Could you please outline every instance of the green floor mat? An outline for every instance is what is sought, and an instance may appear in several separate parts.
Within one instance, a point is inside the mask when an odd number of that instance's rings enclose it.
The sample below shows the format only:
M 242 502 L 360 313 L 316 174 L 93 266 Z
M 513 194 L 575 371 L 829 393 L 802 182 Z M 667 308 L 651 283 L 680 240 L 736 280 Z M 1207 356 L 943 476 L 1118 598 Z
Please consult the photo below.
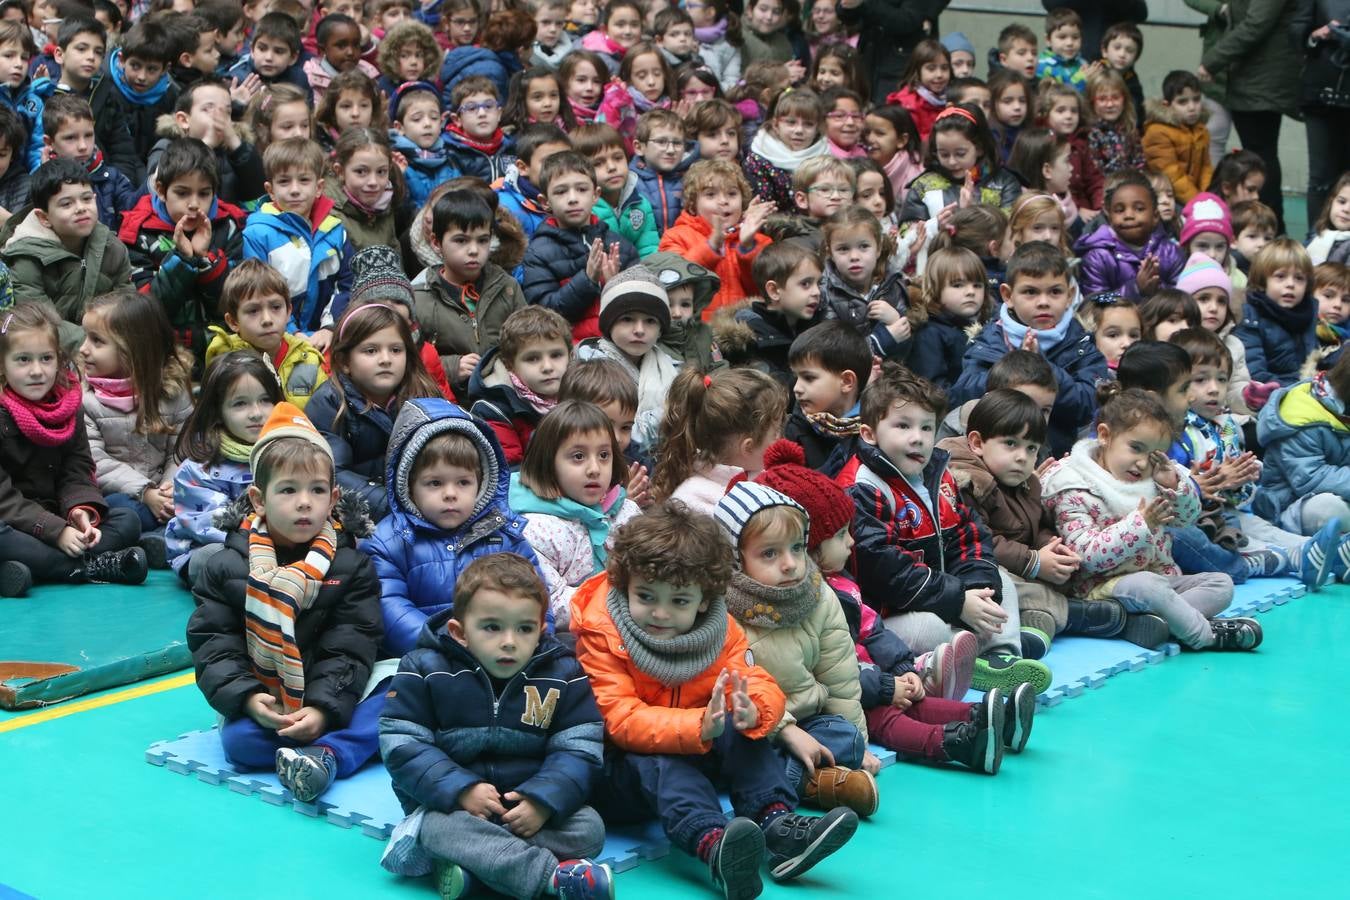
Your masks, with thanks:
M 194 605 L 190 594 L 172 572 L 153 572 L 142 586 L 96 585 L 34 587 L 26 597 L 0 601 L 0 707 L 11 710 L 49 705 L 100 690 L 150 678 L 187 667 L 191 661 L 185 639 L 186 623 Z

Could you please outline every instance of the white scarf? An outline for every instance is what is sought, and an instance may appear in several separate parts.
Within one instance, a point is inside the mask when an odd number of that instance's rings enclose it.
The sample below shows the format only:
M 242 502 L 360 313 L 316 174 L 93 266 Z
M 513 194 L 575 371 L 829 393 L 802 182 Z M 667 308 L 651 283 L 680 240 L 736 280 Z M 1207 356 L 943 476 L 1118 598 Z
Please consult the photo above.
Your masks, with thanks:
M 783 141 L 773 134 L 767 124 L 756 133 L 752 141 L 750 150 L 768 161 L 771 165 L 789 172 L 795 173 L 802 163 L 812 158 L 829 155 L 828 144 L 823 136 L 804 150 L 796 151 L 789 149 Z
M 1341 241 L 1350 240 L 1350 231 L 1340 231 L 1329 228 L 1318 233 L 1307 245 L 1307 250 L 1314 266 L 1326 262 L 1333 247 Z
M 1141 500 L 1148 501 L 1157 496 L 1157 486 L 1152 478 L 1146 478 L 1134 483 L 1123 482 L 1104 469 L 1095 457 L 1100 444 L 1096 437 L 1076 442 L 1070 454 L 1049 469 L 1041 480 L 1043 500 L 1070 490 L 1082 490 L 1100 499 L 1113 519 L 1123 519 L 1138 509 Z M 1181 484 L 1190 478 L 1189 470 L 1174 461 Z
M 657 437 L 667 394 L 677 374 L 675 360 L 655 346 L 642 357 L 640 367 L 633 364 L 630 358 L 611 341 L 606 338 L 599 338 L 595 344 L 598 354 L 620 363 L 634 378 L 638 386 L 638 407 L 635 415 L 632 436 L 634 440 L 651 447 Z

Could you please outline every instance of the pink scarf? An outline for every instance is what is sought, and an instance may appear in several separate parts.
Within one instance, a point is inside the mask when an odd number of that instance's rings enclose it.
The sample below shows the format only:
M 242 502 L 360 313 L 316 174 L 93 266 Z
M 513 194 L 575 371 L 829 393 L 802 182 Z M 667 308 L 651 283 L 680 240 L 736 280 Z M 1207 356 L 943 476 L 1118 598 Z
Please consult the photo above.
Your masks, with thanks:
M 508 372 L 511 385 L 524 400 L 537 412 L 541 414 L 546 414 L 554 408 L 559 401 L 555 398 L 551 399 L 542 397 L 534 392 L 513 372 Z
M 88 377 L 87 381 L 95 396 L 104 406 L 122 412 L 133 412 L 137 407 L 137 398 L 133 383 L 130 378 L 112 378 Z
M 81 402 L 81 390 L 78 383 L 64 389 L 54 388 L 49 402 L 35 402 L 23 398 L 6 385 L 0 395 L 0 403 L 9 413 L 22 434 L 36 445 L 46 447 L 57 447 L 69 441 L 74 433 L 77 415 Z

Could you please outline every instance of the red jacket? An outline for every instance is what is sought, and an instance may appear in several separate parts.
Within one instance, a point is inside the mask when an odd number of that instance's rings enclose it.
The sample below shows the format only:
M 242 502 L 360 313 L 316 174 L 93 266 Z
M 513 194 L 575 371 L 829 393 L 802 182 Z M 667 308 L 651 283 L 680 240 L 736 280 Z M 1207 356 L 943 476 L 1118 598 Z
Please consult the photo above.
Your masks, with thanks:
M 925 99 L 911 86 L 906 85 L 898 91 L 887 96 L 886 103 L 893 105 L 900 105 L 909 112 L 922 141 L 927 141 L 938 116 L 947 106 L 935 106 Z
M 719 254 L 708 244 L 713 230 L 708 221 L 686 210 L 681 212 L 674 224 L 662 235 L 659 247 L 661 251 L 672 251 L 689 260 L 715 272 L 720 281 L 720 288 L 702 314 L 703 321 L 710 321 L 715 310 L 735 303 L 758 292 L 751 274 L 752 265 L 762 249 L 770 243 L 770 239 L 761 233 L 754 236 L 754 247 L 748 254 L 740 251 L 738 233 L 733 229 L 726 234 L 723 254 Z
M 1104 201 L 1104 177 L 1090 149 L 1085 129 L 1079 129 L 1070 139 L 1070 163 L 1072 170 L 1070 182 L 1070 194 L 1074 202 L 1080 209 L 1102 210 Z

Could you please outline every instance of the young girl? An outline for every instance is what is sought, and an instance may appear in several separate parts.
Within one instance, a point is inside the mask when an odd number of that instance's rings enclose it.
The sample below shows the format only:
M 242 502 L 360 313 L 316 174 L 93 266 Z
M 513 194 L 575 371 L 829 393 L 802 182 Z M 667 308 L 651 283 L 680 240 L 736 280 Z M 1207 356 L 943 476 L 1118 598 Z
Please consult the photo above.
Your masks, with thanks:
M 558 73 L 563 85 L 566 98 L 576 124 L 592 124 L 596 119 L 599 105 L 608 76 L 608 70 L 604 61 L 599 55 L 585 50 L 578 50 L 571 53 L 563 62 Z
M 881 223 L 883 235 L 895 244 L 898 234 L 898 222 L 895 212 L 895 195 L 883 169 L 872 159 L 863 157 L 849 160 L 849 165 L 855 172 L 857 184 L 854 200 L 858 206 L 871 212 Z M 886 261 L 889 270 L 898 271 L 905 269 L 909 260 L 909 245 L 898 246 Z
M 656 47 L 643 40 L 631 46 L 619 66 L 618 77 L 606 86 L 596 120 L 613 126 L 623 137 L 630 157 L 638 117 L 650 109 L 670 107 L 669 91 L 674 82 L 674 75 L 669 65 Z
M 822 97 L 822 105 L 825 110 L 825 129 L 829 151 L 838 159 L 862 158 L 867 155 L 861 141 L 864 119 L 862 98 L 855 92 L 846 88 L 831 88 Z
M 335 177 L 325 184 L 326 193 L 335 202 L 331 212 L 342 221 L 354 252 L 370 246 L 387 246 L 399 253 L 399 236 L 402 231 L 396 222 L 396 214 L 402 205 L 404 190 L 403 178 L 395 165 L 385 131 L 363 126 L 354 126 L 346 129 L 338 140 L 332 154 Z
M 759 60 L 787 63 L 793 71 L 792 80 L 794 84 L 801 82 L 805 74 L 805 65 L 809 57 L 809 49 L 804 38 L 794 25 L 801 9 L 795 0 L 747 0 L 740 22 L 741 60 L 744 68 Z
M 628 51 L 642 39 L 642 27 L 643 9 L 635 0 L 614 0 L 602 12 L 599 26 L 584 36 L 580 43 L 582 48 L 598 55 L 604 62 L 607 68 L 606 76 L 617 74 L 621 63 Z
M 223 546 L 225 534 L 213 521 L 214 514 L 243 495 L 252 482 L 249 460 L 250 451 L 274 406 L 284 400 L 279 380 L 258 355 L 247 351 L 238 351 L 220 357 L 207 367 L 194 411 L 182 428 L 175 451 L 179 465 L 174 477 L 174 517 L 165 528 L 166 555 L 171 566 L 190 587 L 194 583 L 206 561 Z
M 771 376 L 749 368 L 720 369 L 706 375 L 689 366 L 679 373 L 669 393 L 660 433 L 664 436 L 652 481 L 653 496 L 659 501 L 669 498 L 681 500 L 696 512 L 711 515 L 733 479 L 755 474 L 762 469 L 765 448 L 780 437 L 787 410 L 785 392 Z
M 146 552 L 136 546 L 141 530 L 137 514 L 129 508 L 109 507 L 94 480 L 95 468 L 81 405 L 81 387 L 59 340 L 60 323 L 50 305 L 22 303 L 0 311 L 0 472 L 0 524 L 0 597 L 23 596 L 33 583 L 98 582 L 140 584 L 147 574 Z
M 742 133 L 742 145 L 748 147 L 767 119 L 771 121 L 771 109 L 775 102 L 791 85 L 791 77 L 785 64 L 767 61 L 761 61 L 746 67 L 743 79 L 727 91 L 727 99 L 741 112 L 743 120 Z
M 433 81 L 438 76 L 444 52 L 436 41 L 434 33 L 423 23 L 412 20 L 405 20 L 396 24 L 388 30 L 378 45 L 378 67 L 382 73 L 376 82 L 387 102 L 399 85 L 411 81 Z
M 1350 171 L 1342 174 L 1333 187 L 1314 226 L 1316 235 L 1308 245 L 1308 252 L 1315 266 L 1325 262 L 1350 263 Z
M 1156 203 L 1158 221 L 1169 237 L 1175 239 L 1179 236 L 1180 224 L 1177 214 L 1175 190 L 1166 174 L 1149 172 L 1147 176 L 1148 181 L 1154 192 Z
M 909 367 L 914 373 L 932 382 L 945 391 L 954 384 L 961 373 L 964 355 L 974 330 L 984 324 L 992 313 L 993 306 L 986 288 L 986 271 L 978 255 L 966 248 L 951 248 L 935 251 L 927 259 L 916 300 L 928 313 L 927 322 L 915 329 Z
M 927 253 L 944 249 L 961 248 L 968 249 L 979 257 L 986 273 L 986 291 L 994 308 L 1001 303 L 1000 287 L 1004 280 L 1005 264 L 998 255 L 1008 229 L 1009 219 L 998 207 L 985 205 L 974 205 L 956 210 L 952 215 L 948 227 L 937 234 L 928 244 Z M 920 275 L 925 260 L 920 257 Z
M 1317 346 L 1316 327 L 1316 303 L 1312 295 L 1313 265 L 1305 249 L 1290 238 L 1279 238 L 1265 247 L 1252 263 L 1241 323 L 1234 332 L 1244 345 L 1252 383 L 1245 392 L 1248 406 L 1255 411 L 1262 405 L 1271 385 L 1288 386 L 1299 380 L 1304 363 Z
M 96 297 L 87 304 L 81 324 L 86 336 L 79 352 L 88 389 L 82 403 L 97 482 L 110 508 L 127 508 L 137 514 L 143 535 L 142 543 L 153 569 L 167 567 L 162 537 L 146 538 L 147 533 L 160 529 L 173 515 L 174 448 L 180 431 L 192 410 L 191 361 L 186 351 L 176 348 L 175 335 L 160 301 L 150 295 L 127 288 Z
M 1081 230 L 1079 210 L 1070 190 L 1072 175 L 1070 159 L 1072 148 L 1069 140 L 1047 128 L 1031 127 L 1022 131 L 1013 147 L 1008 164 L 1008 169 L 1017 174 L 1026 188 L 1054 196 L 1059 205 L 1063 219 L 1072 231 L 1076 225 Z
M 1094 343 L 1107 362 L 1108 369 L 1114 373 L 1125 351 L 1132 345 L 1141 340 L 1143 328 L 1139 310 L 1132 301 L 1114 292 L 1109 292 L 1085 298 L 1077 314 L 1078 319 L 1094 336 Z
M 994 138 L 998 161 L 1003 165 L 1007 162 L 1017 138 L 1025 124 L 1031 107 L 1033 89 L 1025 78 L 1010 68 L 996 70 L 988 79 L 993 113 L 989 124 Z
M 691 105 L 713 99 L 726 99 L 720 83 L 713 72 L 700 59 L 680 65 L 675 71 L 675 96 L 680 103 Z
M 255 148 L 261 157 L 271 143 L 292 138 L 310 139 L 312 135 L 311 109 L 307 97 L 301 89 L 288 83 L 280 82 L 261 88 L 248 105 L 247 119 L 255 140 Z
M 608 551 L 613 543 L 613 530 L 641 512 L 635 503 L 626 497 L 627 466 L 610 420 L 600 406 L 576 400 L 565 400 L 545 415 L 532 435 L 520 471 L 511 475 L 509 509 L 526 517 L 525 536 L 536 554 L 550 597 L 550 607 L 558 631 L 568 630 L 572 594 L 582 582 L 604 569 Z
M 912 181 L 906 192 L 900 216 L 902 222 L 929 220 L 934 224 L 929 233 L 934 233 L 941 213 L 948 207 L 977 204 L 997 207 L 1006 214 L 1023 189 L 1014 174 L 1004 169 L 995 151 L 993 138 L 979 109 L 971 106 L 951 107 L 939 114 L 926 147 L 924 172 Z
M 564 83 L 557 72 L 543 67 L 534 66 L 512 76 L 508 99 L 502 113 L 502 131 L 517 132 L 526 125 L 539 122 L 555 124 L 568 133 L 578 125 L 570 103 L 561 102 L 564 95 Z
M 1264 162 L 1260 156 L 1247 149 L 1236 149 L 1224 155 L 1215 166 L 1207 191 L 1222 198 L 1229 207 L 1239 202 L 1260 199 L 1260 193 L 1266 182 L 1267 174 Z
M 779 211 L 791 213 L 796 211 L 792 196 L 792 176 L 800 165 L 808 159 L 829 154 L 828 144 L 818 131 L 822 110 L 821 100 L 814 93 L 806 90 L 793 90 L 778 94 L 769 108 L 767 125 L 755 134 L 745 159 L 744 168 L 747 179 L 755 196 L 776 204 Z
M 337 486 L 347 493 L 364 497 L 376 522 L 389 512 L 385 487 L 386 452 L 395 417 L 403 401 L 416 397 L 441 397 L 440 391 L 426 372 L 406 318 L 384 303 L 370 303 L 348 309 L 339 320 L 330 354 L 331 378 L 317 389 L 306 406 L 306 415 L 334 449 Z
M 1132 612 L 1151 612 L 1165 619 L 1173 636 L 1193 649 L 1250 650 L 1261 644 L 1261 625 L 1248 618 L 1215 618 L 1233 599 L 1233 584 L 1229 575 L 1217 573 L 1183 576 L 1173 559 L 1167 528 L 1193 525 L 1200 515 L 1200 498 L 1190 474 L 1166 457 L 1175 436 L 1172 418 L 1156 395 L 1136 388 L 1122 391 L 1119 382 L 1105 381 L 1098 387 L 1100 410 L 1095 437 L 1079 441 L 1067 458 L 1052 463 L 1041 478 L 1044 502 L 1054 516 L 1057 531 L 1082 562 L 1069 584 L 1071 596 L 1093 599 L 1115 599 Z
M 440 34 L 447 46 L 447 51 L 472 46 L 477 42 L 485 16 L 481 4 L 476 0 L 442 0 L 438 9 L 439 16 Z
M 804 24 L 813 63 L 817 64 L 834 47 L 856 48 L 859 39 L 858 34 L 852 32 L 840 21 L 836 6 L 825 0 L 815 0 L 809 4 L 809 11 Z M 830 85 L 822 85 L 817 89 L 822 90 Z
M 730 12 L 726 0 L 704 0 L 686 9 L 694 23 L 694 34 L 699 46 L 699 55 L 710 71 L 715 75 L 724 91 L 729 92 L 741 81 L 742 67 L 740 52 L 740 28 L 738 16 Z
M 855 205 L 843 208 L 828 219 L 822 229 L 822 245 L 826 258 L 824 271 L 820 281 L 820 303 L 827 319 L 839 319 L 867 337 L 875 355 L 903 361 L 910 355 L 912 332 L 926 320 L 926 310 L 923 306 L 911 307 L 907 304 L 903 274 L 889 271 L 885 261 L 893 255 L 893 243 L 884 236 L 880 222 L 870 211 Z
M 864 121 L 863 146 L 869 156 L 881 166 L 890 182 L 894 197 L 903 197 L 911 181 L 923 171 L 922 141 L 911 115 L 902 106 L 886 105 L 868 110 Z
M 1087 137 L 1089 149 L 1102 174 L 1109 175 L 1118 171 L 1143 169 L 1145 163 L 1134 105 L 1124 81 L 1117 71 L 1109 67 L 1103 67 L 1090 76 L 1087 83 L 1086 99 L 1091 111 L 1091 122 Z
M 866 100 L 868 93 L 868 81 L 863 75 L 860 58 L 856 49 L 847 43 L 830 43 L 821 48 L 818 54 L 814 54 L 809 86 L 820 94 L 832 88 L 845 88 L 853 91 Z M 824 7 L 825 2 L 816 4 L 816 8 Z
M 1075 248 L 1081 258 L 1079 284 L 1084 295 L 1116 291 L 1133 298 L 1150 296 L 1159 287 L 1173 287 L 1184 263 L 1180 248 L 1159 223 L 1156 196 L 1148 179 L 1140 173 L 1122 172 L 1115 177 L 1105 196 L 1107 222 L 1078 241 Z
M 1039 89 L 1036 97 L 1037 121 L 1068 142 L 1070 147 L 1069 162 L 1072 174 L 1069 183 L 1069 192 L 1084 221 L 1096 216 L 1102 205 L 1104 188 L 1104 178 L 1091 153 L 1086 134 L 1087 109 L 1083 96 L 1075 89 L 1057 81 L 1047 80 Z
M 1198 306 L 1190 295 L 1177 289 L 1161 289 L 1141 302 L 1138 307 L 1142 339 L 1148 341 L 1166 341 L 1174 334 L 1184 329 L 1201 327 L 1201 318 Z
M 938 40 L 925 39 L 914 48 L 899 91 L 885 98 L 888 104 L 898 105 L 908 112 L 916 128 L 921 141 L 927 141 L 937 116 L 947 107 L 946 89 L 951 79 L 950 54 Z
M 370 128 L 373 122 L 379 122 L 382 127 L 387 121 L 384 106 L 384 98 L 374 81 L 361 72 L 356 70 L 339 74 L 333 80 L 314 114 L 315 138 L 326 151 L 331 153 L 341 135 L 350 127 Z
M 1008 227 L 1000 256 L 1004 262 L 1024 243 L 1031 241 L 1044 241 L 1058 247 L 1067 259 L 1072 257 L 1069 232 L 1065 225 L 1064 211 L 1058 199 L 1048 194 L 1023 193 L 1014 204 L 1008 219 Z

